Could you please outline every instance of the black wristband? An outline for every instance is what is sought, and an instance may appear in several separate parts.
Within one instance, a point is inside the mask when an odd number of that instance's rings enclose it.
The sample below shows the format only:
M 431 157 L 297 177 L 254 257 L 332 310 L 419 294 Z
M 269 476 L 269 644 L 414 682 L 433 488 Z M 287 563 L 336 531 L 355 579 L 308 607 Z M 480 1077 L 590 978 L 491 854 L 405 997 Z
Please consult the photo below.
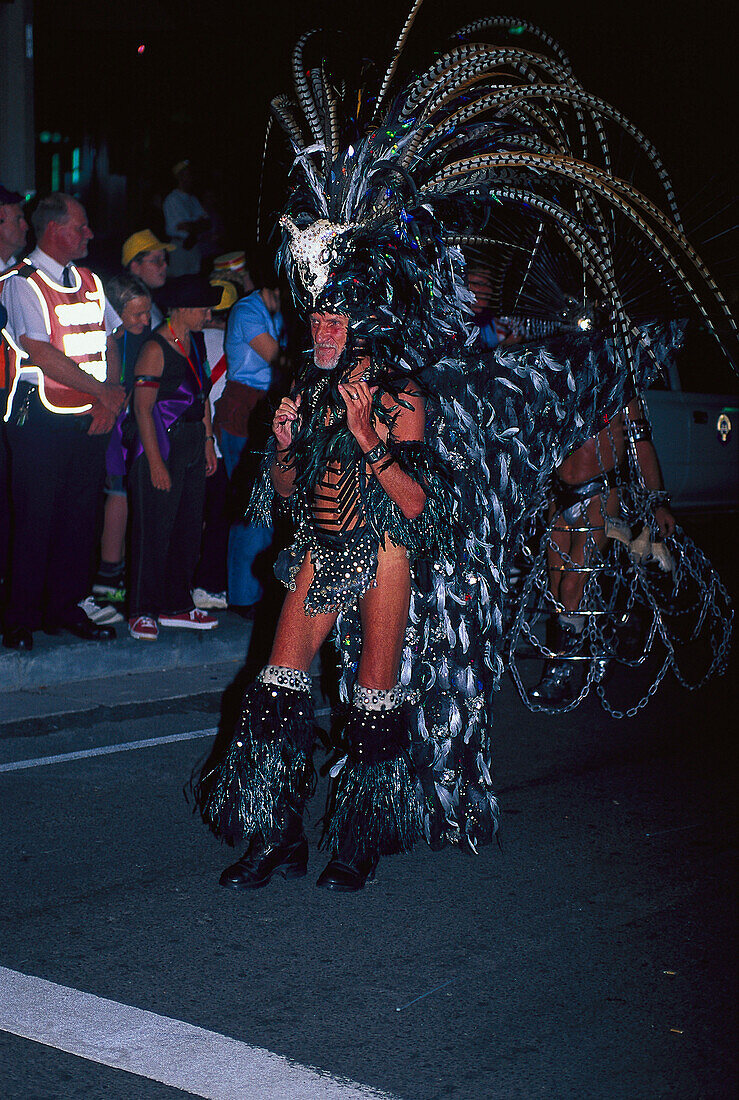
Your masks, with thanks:
M 366 462 L 372 465 L 388 455 L 387 446 L 380 440 L 369 452 L 363 452 Z

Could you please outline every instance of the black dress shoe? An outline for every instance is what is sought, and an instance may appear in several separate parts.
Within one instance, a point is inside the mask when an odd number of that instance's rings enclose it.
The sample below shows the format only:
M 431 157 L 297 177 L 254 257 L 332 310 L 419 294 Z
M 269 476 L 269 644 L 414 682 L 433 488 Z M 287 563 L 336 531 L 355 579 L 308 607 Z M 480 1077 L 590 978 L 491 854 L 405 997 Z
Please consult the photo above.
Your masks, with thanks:
M 356 858 L 349 860 L 343 860 L 334 855 L 316 882 L 316 886 L 339 892 L 354 892 L 364 888 L 367 878 L 374 878 L 374 873 L 378 860 L 370 858 L 363 860 Z
M 20 627 L 7 630 L 3 637 L 3 645 L 5 648 L 23 651 L 31 651 L 33 647 L 33 639 L 32 632 L 25 628 Z
M 83 640 L 104 641 L 111 640 L 117 637 L 115 628 L 110 625 L 100 625 L 93 622 L 83 611 L 79 616 L 74 616 L 60 622 L 56 628 L 45 628 L 46 632 L 52 634 L 66 631 Z
M 306 837 L 302 836 L 289 843 L 275 843 L 264 845 L 260 840 L 253 843 L 241 859 L 224 870 L 219 880 L 220 885 L 234 889 L 253 889 L 266 886 L 276 873 L 282 874 L 285 879 L 302 878 L 307 874 L 308 846 Z

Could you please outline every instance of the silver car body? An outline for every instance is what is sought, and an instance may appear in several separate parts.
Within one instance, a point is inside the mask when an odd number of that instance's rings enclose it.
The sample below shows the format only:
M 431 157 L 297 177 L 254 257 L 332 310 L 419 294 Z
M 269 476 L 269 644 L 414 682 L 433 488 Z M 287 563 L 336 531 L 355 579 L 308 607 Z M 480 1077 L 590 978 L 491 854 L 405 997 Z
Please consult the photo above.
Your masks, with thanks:
M 739 511 L 739 386 L 731 393 L 697 393 L 683 390 L 678 367 L 674 365 L 670 369 L 667 389 L 650 389 L 645 396 L 665 485 L 671 496 L 673 507 L 682 512 Z M 727 367 L 727 382 L 737 381 Z

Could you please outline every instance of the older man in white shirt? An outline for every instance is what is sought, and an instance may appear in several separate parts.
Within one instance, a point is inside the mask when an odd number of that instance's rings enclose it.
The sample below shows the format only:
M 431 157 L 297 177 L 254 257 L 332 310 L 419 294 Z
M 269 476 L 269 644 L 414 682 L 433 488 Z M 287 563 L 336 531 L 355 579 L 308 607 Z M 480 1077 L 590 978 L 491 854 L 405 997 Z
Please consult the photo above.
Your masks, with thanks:
M 7 423 L 7 438 L 11 456 L 11 489 L 14 511 L 14 528 L 10 572 L 10 590 L 5 618 L 3 644 L 12 649 L 31 650 L 34 631 L 41 628 L 52 634 L 64 629 L 87 640 L 102 640 L 116 636 L 112 627 L 95 624 L 78 605 L 88 593 L 108 435 L 126 394 L 118 383 L 121 365 L 113 334 L 117 319 L 106 301 L 100 278 L 74 261 L 86 256 L 91 233 L 83 206 L 70 196 L 56 193 L 41 201 L 32 217 L 39 245 L 25 260 L 3 276 L 3 296 L 10 331 L 27 355 L 13 384 Z

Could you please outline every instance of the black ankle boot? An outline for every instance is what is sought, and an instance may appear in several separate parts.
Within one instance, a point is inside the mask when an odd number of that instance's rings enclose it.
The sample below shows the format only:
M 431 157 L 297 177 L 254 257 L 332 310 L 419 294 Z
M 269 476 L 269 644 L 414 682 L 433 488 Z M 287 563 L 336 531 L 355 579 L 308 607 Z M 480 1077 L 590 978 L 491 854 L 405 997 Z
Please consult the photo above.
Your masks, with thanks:
M 277 816 L 277 828 L 268 840 L 264 841 L 259 836 L 255 837 L 242 858 L 224 870 L 219 881 L 221 885 L 235 889 L 253 889 L 266 886 L 277 872 L 287 879 L 304 877 L 307 873 L 308 845 L 303 829 L 302 818 L 302 808 L 286 807 Z
M 360 855 L 356 845 L 346 841 L 337 852 L 333 854 L 331 859 L 317 880 L 316 886 L 339 892 L 354 892 L 363 888 L 368 878 L 372 879 L 379 860 L 378 856 L 373 857 Z

